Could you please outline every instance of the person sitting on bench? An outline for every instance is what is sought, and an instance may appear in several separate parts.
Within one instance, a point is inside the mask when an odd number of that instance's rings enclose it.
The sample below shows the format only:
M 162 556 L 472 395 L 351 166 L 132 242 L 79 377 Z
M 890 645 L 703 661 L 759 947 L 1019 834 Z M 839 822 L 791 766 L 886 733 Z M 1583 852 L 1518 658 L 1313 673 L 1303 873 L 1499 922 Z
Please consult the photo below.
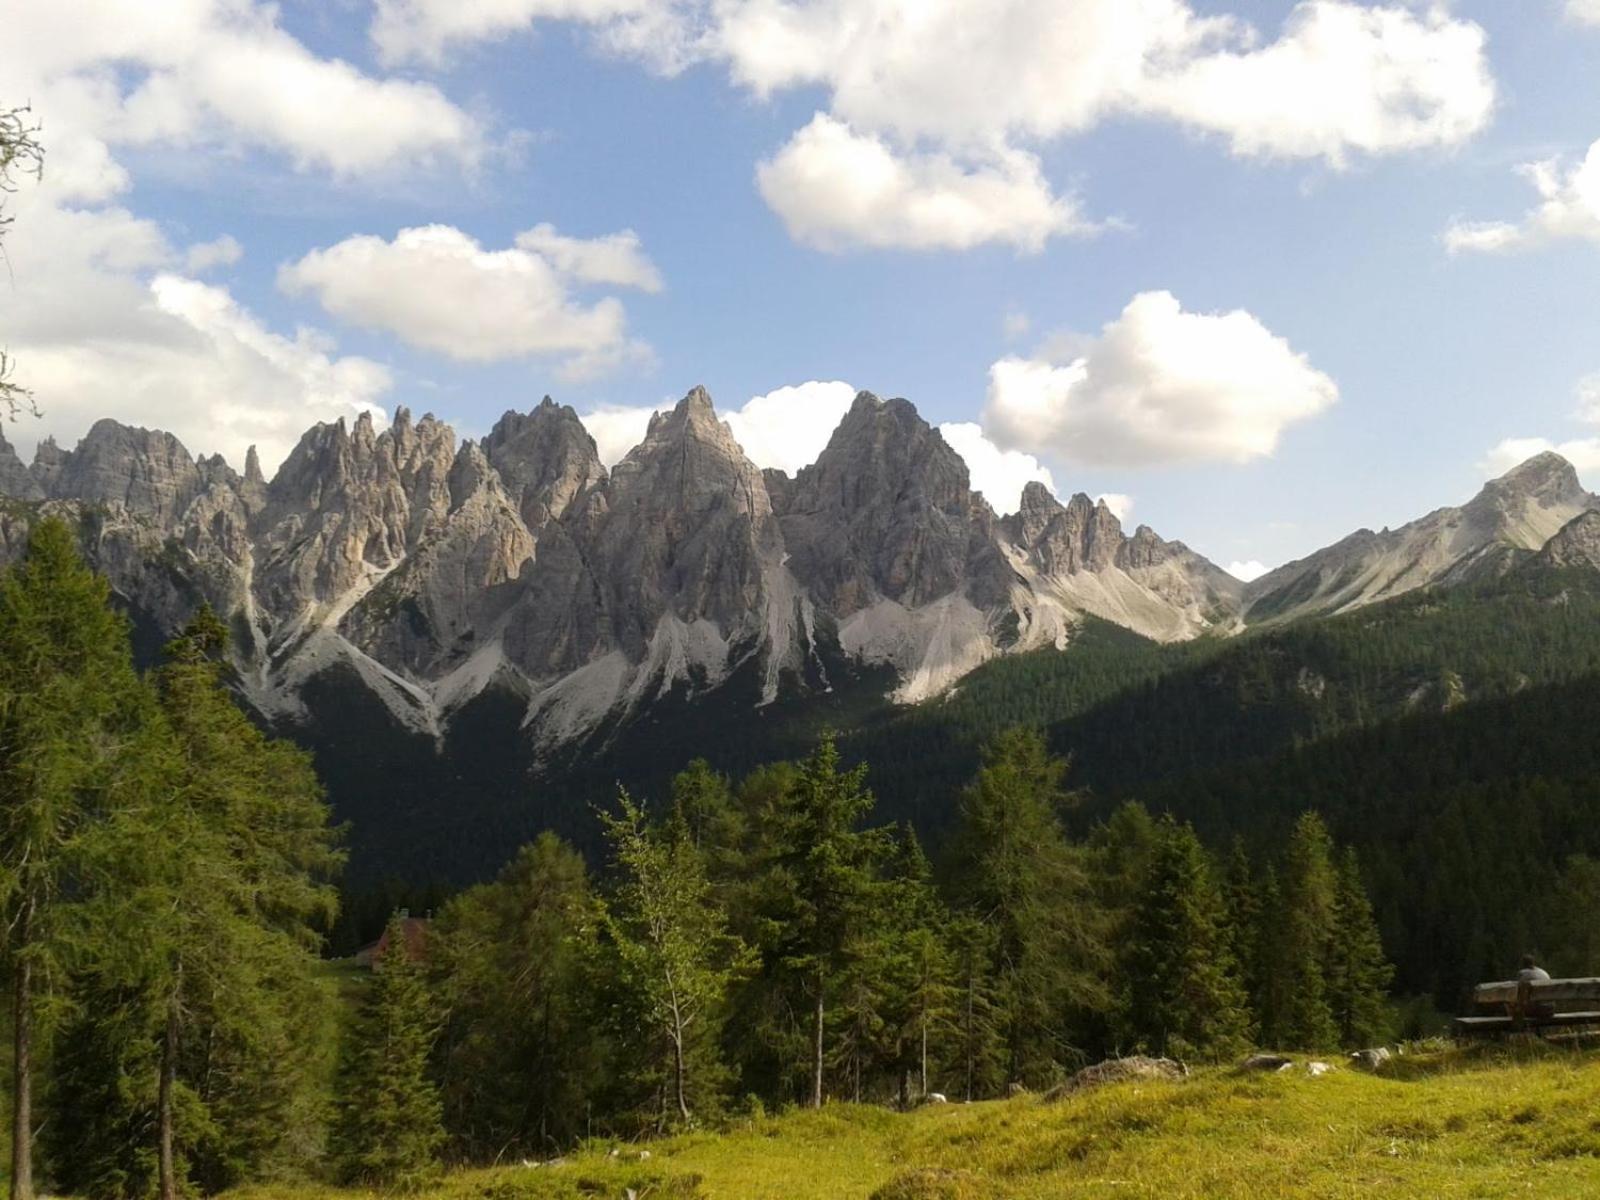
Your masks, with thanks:
M 1518 982 L 1546 982 L 1552 978 L 1547 971 L 1537 965 L 1534 955 L 1526 954 L 1521 961 L 1521 968 L 1517 976 Z

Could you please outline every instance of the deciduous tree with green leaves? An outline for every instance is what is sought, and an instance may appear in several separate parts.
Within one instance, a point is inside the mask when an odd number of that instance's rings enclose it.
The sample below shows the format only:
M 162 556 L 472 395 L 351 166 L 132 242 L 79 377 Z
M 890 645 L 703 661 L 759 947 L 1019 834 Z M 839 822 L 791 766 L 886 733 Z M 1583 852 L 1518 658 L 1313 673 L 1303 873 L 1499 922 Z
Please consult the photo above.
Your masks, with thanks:
M 708 1063 L 731 985 L 753 965 L 749 949 L 728 930 L 727 916 L 715 902 L 684 808 L 678 806 L 664 826 L 652 827 L 642 807 L 620 790 L 616 813 L 600 813 L 620 876 L 620 884 L 605 905 L 605 925 L 618 960 L 620 985 L 636 999 L 648 1025 L 670 1052 L 670 1099 L 678 1121 L 688 1125 L 693 1119 L 691 1101 L 702 1086 L 715 1084 L 721 1063 Z M 698 1078 L 691 1063 L 700 1057 Z

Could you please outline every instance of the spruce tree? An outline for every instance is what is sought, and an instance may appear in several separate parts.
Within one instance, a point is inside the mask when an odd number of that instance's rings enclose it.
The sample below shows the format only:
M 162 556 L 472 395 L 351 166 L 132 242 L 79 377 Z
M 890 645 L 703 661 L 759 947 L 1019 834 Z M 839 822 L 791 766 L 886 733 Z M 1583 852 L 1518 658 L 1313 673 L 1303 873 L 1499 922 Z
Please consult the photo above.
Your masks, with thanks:
M 428 1067 L 439 1025 L 435 999 L 427 986 L 424 964 L 410 953 L 404 921 L 398 915 L 387 925 L 387 948 L 374 965 L 373 976 L 348 1035 L 340 1074 L 336 1116 L 331 1148 L 342 1180 L 349 1184 L 405 1191 L 418 1190 L 437 1175 L 444 1135 L 439 1094 Z
M 842 771 L 834 740 L 827 736 L 802 765 L 788 799 L 782 835 L 784 847 L 773 862 L 792 905 L 792 913 L 780 935 L 777 947 L 786 970 L 800 983 L 810 1007 L 808 1103 L 815 1108 L 823 1104 L 828 999 L 849 960 L 853 946 L 872 917 L 876 865 L 887 843 L 882 830 L 864 831 L 858 827 L 874 806 L 873 796 L 866 788 L 864 765 Z
M 1390 1029 L 1387 990 L 1394 971 L 1386 958 L 1354 849 L 1348 847 L 1340 858 L 1337 870 L 1334 918 L 1327 973 L 1328 997 L 1342 1045 L 1353 1049 L 1381 1043 Z
M 1163 1054 L 1217 1058 L 1235 1054 L 1246 1042 L 1248 1030 L 1247 999 L 1232 952 L 1232 939 L 1222 898 L 1212 878 L 1209 859 L 1190 826 L 1177 824 L 1169 817 L 1161 821 L 1155 850 L 1134 913 L 1122 961 L 1126 991 L 1125 1026 L 1134 1043 Z
M 655 1042 L 669 1050 L 668 1092 L 675 1119 L 687 1125 L 692 1119 L 691 1099 L 697 1096 L 713 1097 L 724 1073 L 716 1052 L 717 1034 L 730 987 L 750 966 L 749 950 L 728 931 L 726 915 L 716 903 L 682 806 L 662 828 L 651 828 L 641 807 L 620 790 L 617 814 L 600 814 L 622 879 L 605 907 L 605 925 L 620 965 L 620 985 L 635 998 Z
M 68 526 L 53 517 L 34 526 L 23 558 L 0 574 L 0 916 L 7 932 L 1 952 L 11 987 L 12 1072 L 10 1193 L 14 1200 L 31 1200 L 33 1193 L 33 1091 L 40 998 L 59 982 L 72 902 L 83 894 L 78 877 L 86 835 L 114 809 L 124 753 L 149 705 L 131 664 L 126 623 L 109 606 L 109 586 L 82 562 Z
M 1095 898 L 1084 852 L 1068 841 L 1057 814 L 1067 801 L 1062 784 L 1067 764 L 1051 756 L 1037 732 L 1017 729 L 1001 734 L 985 751 L 983 766 L 960 800 L 960 824 L 952 842 L 950 877 L 962 911 L 992 928 L 993 1002 L 1004 1039 L 1007 1082 L 1038 1083 L 1051 1075 L 1071 1050 L 1069 1023 L 1074 1013 L 1094 1012 L 1107 1002 L 1105 922 Z
M 1240 838 L 1233 839 L 1223 872 L 1221 890 L 1231 950 L 1248 998 L 1253 1002 L 1260 992 L 1260 930 L 1262 901 L 1251 861 Z
M 1310 1050 L 1330 1048 L 1340 1043 L 1339 1033 L 1330 1004 L 1327 972 L 1335 925 L 1337 901 L 1337 880 L 1331 839 L 1319 814 L 1307 812 L 1298 819 L 1284 853 L 1281 926 L 1271 969 L 1281 975 L 1282 1004 L 1280 1036 L 1290 1048 Z
M 318 783 L 305 752 L 268 738 L 244 716 L 224 687 L 225 627 L 205 608 L 167 649 L 168 660 L 155 674 L 158 705 L 134 740 L 143 801 L 120 809 L 95 837 L 96 877 L 116 881 L 89 898 L 93 948 L 82 960 L 83 987 L 96 999 L 85 1018 L 123 1032 L 143 1023 L 156 1068 L 143 1087 L 122 1085 L 128 1125 L 146 1107 L 158 1193 L 170 1200 L 196 1183 L 209 1191 L 236 1184 L 282 1155 L 306 1154 L 317 1057 L 304 1040 L 327 1021 L 330 997 L 314 975 L 322 933 L 335 911 L 330 878 L 341 862 Z M 115 1169 L 124 1149 L 84 1139 L 69 1152 L 77 1168 L 102 1172 Z M 136 1081 L 151 1052 L 130 1037 L 122 1059 L 103 1066 Z M 77 1087 L 93 1086 L 80 1066 Z
M 604 1039 L 596 1036 L 591 965 L 600 917 L 581 855 L 548 831 L 523 848 L 492 882 L 469 889 L 447 903 L 429 930 L 427 968 L 445 1018 L 438 1057 L 445 1126 L 462 1156 L 492 1158 L 504 1153 L 529 1156 L 550 1154 L 585 1134 L 585 1117 L 610 1066 Z

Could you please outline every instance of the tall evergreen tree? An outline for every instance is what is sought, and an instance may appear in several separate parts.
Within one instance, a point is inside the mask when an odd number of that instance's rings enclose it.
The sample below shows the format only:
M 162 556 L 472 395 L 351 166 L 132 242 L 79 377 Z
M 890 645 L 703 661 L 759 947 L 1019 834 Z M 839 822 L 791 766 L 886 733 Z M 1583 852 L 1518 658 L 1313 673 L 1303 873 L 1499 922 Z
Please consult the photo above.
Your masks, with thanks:
M 428 969 L 445 1018 L 438 1055 L 445 1126 L 463 1157 L 491 1159 L 507 1154 L 552 1154 L 585 1133 L 585 1118 L 608 1066 L 606 1047 L 596 1033 L 589 968 L 600 917 L 581 855 L 548 831 L 523 848 L 492 882 L 475 887 L 448 901 L 429 931 Z
M 4 923 L 3 961 L 11 984 L 12 1073 L 10 1193 L 14 1200 L 31 1200 L 33 1193 L 33 1091 L 39 999 L 60 979 L 68 910 L 80 892 L 76 880 L 85 834 L 111 811 L 124 749 L 135 736 L 148 702 L 132 668 L 125 622 L 109 606 L 109 586 L 82 563 L 69 528 L 59 519 L 45 519 L 33 528 L 24 558 L 0 574 L 0 918 Z
M 147 1110 L 159 1195 L 172 1200 L 192 1182 L 214 1191 L 264 1168 L 281 1149 L 304 1155 L 315 1056 L 301 1041 L 324 1021 L 329 998 L 314 974 L 322 932 L 333 916 L 336 898 L 328 881 L 341 862 L 318 782 L 303 751 L 266 737 L 242 713 L 222 685 L 226 629 L 204 609 L 168 649 L 168 660 L 156 674 L 158 710 L 150 714 L 136 742 L 144 772 L 143 802 L 120 809 L 95 838 L 97 877 L 115 881 L 89 899 L 94 948 L 82 959 L 82 985 L 95 999 L 83 1016 L 89 1029 L 128 1033 L 121 1060 L 106 1060 L 102 1068 L 133 1080 L 152 1058 L 155 1070 L 144 1087 L 123 1085 L 121 1094 L 129 1112 L 110 1126 L 137 1124 L 139 1109 Z M 115 1140 L 102 1144 L 83 1139 L 66 1150 L 77 1170 L 114 1171 L 127 1150 Z M 75 1087 L 92 1087 L 87 1064 L 79 1063 Z M 143 1022 L 148 1045 L 130 1035 Z
M 822 1106 L 827 1052 L 827 1008 L 830 991 L 848 962 L 853 946 L 871 918 L 876 866 L 887 841 L 883 831 L 858 828 L 875 803 L 866 786 L 865 766 L 842 770 L 833 738 L 825 738 L 801 767 L 790 794 L 782 834 L 784 845 L 774 864 L 790 894 L 793 915 L 781 933 L 778 947 L 784 967 L 801 983 L 810 1003 L 810 1066 L 807 1102 L 814 1107 Z
M 1262 902 L 1252 863 L 1241 838 L 1234 837 L 1222 874 L 1221 892 L 1231 950 L 1248 998 L 1254 1004 L 1260 990 L 1260 928 L 1262 917 Z
M 1164 1054 L 1218 1058 L 1235 1053 L 1246 1042 L 1248 1030 L 1247 998 L 1231 948 L 1232 939 L 1220 893 L 1212 879 L 1210 861 L 1191 828 L 1167 818 L 1160 824 L 1156 850 L 1135 908 L 1122 961 L 1126 989 L 1125 1024 L 1135 1042 Z
M 1340 1039 L 1329 998 L 1327 970 L 1335 926 L 1338 887 L 1331 839 L 1320 815 L 1308 811 L 1298 819 L 1289 839 L 1283 861 L 1280 931 L 1269 970 L 1281 975 L 1282 1009 L 1280 1035 L 1286 1045 L 1298 1049 L 1322 1049 L 1337 1045 Z
M 1040 1082 L 1056 1069 L 1070 1050 L 1069 1021 L 1073 1014 L 1097 1009 L 1106 1002 L 1104 926 L 1082 850 L 1068 841 L 1057 814 L 1067 801 L 1062 784 L 1067 764 L 1051 756 L 1037 732 L 1018 729 L 1001 734 L 986 750 L 982 769 L 961 797 L 959 826 L 953 841 L 949 875 L 962 910 L 993 929 L 994 1003 L 1003 1032 L 1008 1082 Z
M 1394 970 L 1386 958 L 1354 849 L 1349 847 L 1339 858 L 1335 888 L 1335 906 L 1327 969 L 1328 998 L 1342 1045 L 1352 1048 L 1370 1046 L 1383 1040 L 1389 1031 L 1387 992 Z
M 444 1140 L 439 1093 L 428 1068 L 438 1029 L 435 1000 L 427 987 L 425 969 L 409 948 L 404 923 L 398 916 L 387 926 L 387 949 L 374 965 L 374 974 L 351 1029 L 341 1070 L 332 1150 L 342 1178 L 346 1183 L 414 1191 L 433 1179 L 439 1170 L 439 1152 Z
M 622 879 L 605 908 L 605 924 L 620 965 L 620 982 L 637 1000 L 648 1028 L 670 1052 L 669 1092 L 676 1119 L 686 1124 L 692 1120 L 691 1097 L 699 1093 L 713 1094 L 724 1073 L 716 1055 L 717 1033 L 730 986 L 750 966 L 749 950 L 728 931 L 726 914 L 712 901 L 712 891 L 684 809 L 678 806 L 664 828 L 651 828 L 642 809 L 623 790 L 618 797 L 618 814 L 600 814 Z

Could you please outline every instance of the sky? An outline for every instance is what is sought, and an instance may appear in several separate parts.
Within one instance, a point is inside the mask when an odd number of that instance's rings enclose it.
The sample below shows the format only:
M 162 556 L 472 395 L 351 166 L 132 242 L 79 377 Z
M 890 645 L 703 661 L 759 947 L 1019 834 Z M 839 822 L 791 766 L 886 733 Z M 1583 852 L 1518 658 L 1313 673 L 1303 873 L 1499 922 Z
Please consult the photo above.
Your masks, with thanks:
M 0 53 L 0 108 L 28 104 L 47 152 L 44 173 L 6 197 L 0 341 L 40 409 L 4 429 L 26 458 L 44 435 L 70 446 L 101 416 L 174 432 L 193 453 L 222 453 L 237 467 L 255 443 L 269 474 L 310 424 L 403 405 L 479 437 L 504 413 L 550 395 L 581 413 L 609 463 L 636 442 L 650 413 L 703 383 L 754 461 L 794 471 L 816 456 L 858 388 L 910 399 L 967 460 L 977 487 L 1004 513 L 1030 478 L 1094 497 L 1246 576 L 1365 527 L 1382 528 L 1468 498 L 1486 478 L 1551 447 L 1600 484 L 1600 0 L 282 0 L 12 0 Z

